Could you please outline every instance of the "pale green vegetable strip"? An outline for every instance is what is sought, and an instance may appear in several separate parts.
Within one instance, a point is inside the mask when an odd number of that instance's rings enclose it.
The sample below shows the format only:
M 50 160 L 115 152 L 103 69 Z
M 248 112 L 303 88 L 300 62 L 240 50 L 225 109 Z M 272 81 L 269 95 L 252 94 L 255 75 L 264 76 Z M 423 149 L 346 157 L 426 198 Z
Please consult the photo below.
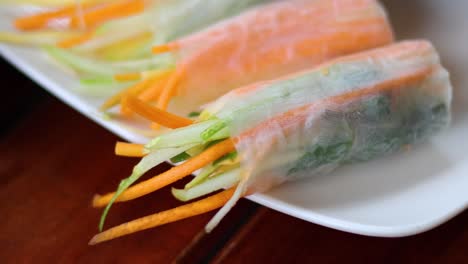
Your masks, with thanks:
M 133 82 L 125 83 L 119 83 L 114 81 L 96 80 L 82 79 L 79 86 L 72 89 L 81 94 L 88 96 L 98 97 L 109 96 L 109 97 L 113 95 L 118 91 L 124 89 L 133 84 Z
M 188 144 L 201 144 L 206 142 L 215 140 L 225 138 L 229 136 L 228 130 L 226 129 L 220 131 L 212 136 L 212 137 L 205 140 L 201 137 L 202 132 L 217 122 L 217 120 L 209 120 L 202 122 L 193 124 L 193 125 L 173 130 L 169 133 L 160 136 L 150 141 L 145 147 L 150 150 L 182 146 Z
M 214 172 L 217 167 L 210 164 L 203 168 L 198 175 L 195 176 L 190 182 L 186 184 L 184 188 L 187 189 L 191 188 L 196 185 L 202 182 L 207 178 Z
M 194 156 L 195 156 L 201 153 L 206 148 L 202 145 L 198 145 L 194 147 L 193 147 L 190 149 L 186 151 L 186 153 L 193 157 Z
M 136 16 L 126 18 L 119 20 L 110 21 L 102 25 L 97 29 L 95 34 L 92 39 L 74 48 L 74 50 L 82 52 L 88 52 L 96 50 L 120 41 L 128 39 L 148 31 L 148 21 L 150 21 L 147 14 Z M 150 55 L 150 49 L 148 49 L 148 55 Z
M 13 44 L 28 45 L 34 44 L 35 45 L 53 45 L 62 39 L 71 37 L 77 35 L 77 33 L 71 32 L 47 31 L 40 31 L 38 32 L 0 32 L 0 42 L 8 42 Z
M 209 179 L 200 184 L 188 189 L 178 189 L 172 188 L 172 194 L 178 199 L 185 202 L 202 196 L 213 192 L 222 189 L 226 189 L 231 187 L 235 185 L 239 182 L 240 178 L 240 169 L 239 168 L 232 170 L 222 174 Z
M 52 57 L 82 73 L 101 76 L 107 76 L 111 77 L 118 73 L 146 71 L 146 70 L 158 68 L 167 68 L 172 66 L 172 60 L 165 56 L 158 56 L 154 58 L 118 63 L 110 63 L 102 61 L 99 61 L 83 57 L 59 48 L 49 46 L 44 48 Z

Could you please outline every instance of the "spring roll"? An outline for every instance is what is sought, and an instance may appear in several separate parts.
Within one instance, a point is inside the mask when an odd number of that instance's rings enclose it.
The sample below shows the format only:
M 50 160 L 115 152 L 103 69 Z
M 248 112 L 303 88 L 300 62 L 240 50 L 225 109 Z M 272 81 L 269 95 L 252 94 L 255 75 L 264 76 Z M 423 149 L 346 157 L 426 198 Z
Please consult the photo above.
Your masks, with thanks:
M 393 153 L 409 145 L 418 144 L 449 125 L 452 91 L 448 73 L 440 63 L 439 56 L 431 43 L 423 40 L 402 42 L 340 58 L 307 70 L 275 80 L 251 85 L 231 91 L 208 106 L 200 116 L 198 122 L 157 137 L 145 146 L 148 153 L 135 168 L 134 172 L 149 168 L 156 155 L 179 156 L 183 153 L 188 160 L 165 173 L 130 187 L 135 178 L 123 182 L 116 193 L 95 197 L 94 206 L 110 206 L 111 202 L 131 200 L 157 190 L 201 168 L 200 173 L 183 189 L 173 189 L 174 196 L 185 202 L 224 188 L 228 190 L 188 205 L 142 218 L 110 229 L 96 236 L 92 244 L 222 207 L 206 227 L 207 231 L 211 231 L 239 198 L 249 194 L 266 191 L 287 181 L 326 174 L 343 164 L 365 161 Z
M 215 24 L 203 30 L 163 45 L 153 47 L 153 53 L 161 55 L 171 55 L 174 59 L 168 68 L 160 67 L 165 70 L 162 77 L 147 76 L 139 83 L 146 87 L 140 92 L 129 92 L 148 102 L 153 102 L 161 109 L 184 115 L 215 99 L 228 91 L 250 83 L 277 78 L 281 76 L 309 68 L 330 59 L 355 52 L 388 44 L 393 41 L 393 33 L 385 12 L 381 5 L 376 0 L 337 0 L 333 1 L 323 0 L 290 0 L 286 1 L 276 1 L 255 7 L 238 15 Z M 105 103 L 104 109 L 116 105 Z M 125 104 L 121 106 L 125 113 Z

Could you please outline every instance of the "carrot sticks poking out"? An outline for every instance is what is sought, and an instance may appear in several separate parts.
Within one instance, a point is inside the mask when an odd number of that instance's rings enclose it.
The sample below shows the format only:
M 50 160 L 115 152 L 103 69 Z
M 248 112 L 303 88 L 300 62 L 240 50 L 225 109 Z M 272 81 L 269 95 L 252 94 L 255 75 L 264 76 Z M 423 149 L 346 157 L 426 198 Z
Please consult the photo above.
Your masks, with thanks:
M 74 46 L 78 45 L 85 42 L 89 40 L 94 36 L 94 32 L 93 31 L 89 31 L 74 37 L 67 38 L 58 42 L 57 45 L 58 47 L 63 48 L 70 48 Z
M 184 163 L 150 179 L 137 184 L 131 187 L 121 194 L 115 201 L 118 202 L 132 200 L 160 189 L 185 177 L 191 174 L 195 171 L 205 166 L 235 149 L 234 144 L 229 138 L 209 148 L 200 154 L 188 160 Z M 93 207 L 101 207 L 107 205 L 111 200 L 115 193 L 110 193 L 102 196 L 97 195 L 93 200 Z
M 181 117 L 159 109 L 160 108 L 153 107 L 133 96 L 126 96 L 124 99 L 126 106 L 136 113 L 147 119 L 164 126 L 170 128 L 175 128 L 184 127 L 192 124 L 194 122 L 187 118 Z
M 126 235 L 147 229 L 156 227 L 165 224 L 173 222 L 208 212 L 221 207 L 229 200 L 234 192 L 234 189 L 229 189 L 201 200 L 187 204 L 168 210 L 134 220 L 112 228 L 96 235 L 90 240 L 89 245 L 93 245 L 120 237 Z
M 65 17 L 69 17 L 73 16 L 78 13 L 81 8 L 87 8 L 91 6 L 88 4 L 86 5 L 74 5 L 61 8 L 57 10 L 36 14 L 31 15 L 19 18 L 14 21 L 14 24 L 17 29 L 24 30 L 34 30 L 43 28 L 47 27 L 48 23 L 52 20 L 59 18 Z
M 146 0 L 120 0 L 102 4 L 101 2 L 96 4 L 92 3 L 78 4 L 68 6 L 55 10 L 23 17 L 16 19 L 14 25 L 21 30 L 35 30 L 48 27 L 50 22 L 56 19 L 61 19 L 65 18 L 69 19 L 69 23 L 68 27 L 72 29 L 90 29 L 106 21 L 117 18 L 132 15 L 143 12 Z M 65 46 L 73 46 L 73 42 L 61 44 Z
M 82 22 L 87 28 L 92 28 L 106 21 L 120 17 L 124 17 L 140 13 L 144 11 L 146 0 L 121 0 L 108 3 L 102 7 L 98 7 L 94 9 L 88 9 L 84 11 L 82 15 L 79 14 L 71 17 L 70 26 L 72 28 L 79 28 Z
M 148 153 L 145 153 L 144 146 L 139 144 L 135 144 L 123 142 L 117 142 L 115 146 L 115 154 L 119 156 L 134 157 L 142 157 L 146 155 Z
M 141 74 L 139 73 L 124 73 L 126 74 L 121 74 L 115 75 L 115 80 L 122 82 L 131 81 L 137 81 L 141 79 Z

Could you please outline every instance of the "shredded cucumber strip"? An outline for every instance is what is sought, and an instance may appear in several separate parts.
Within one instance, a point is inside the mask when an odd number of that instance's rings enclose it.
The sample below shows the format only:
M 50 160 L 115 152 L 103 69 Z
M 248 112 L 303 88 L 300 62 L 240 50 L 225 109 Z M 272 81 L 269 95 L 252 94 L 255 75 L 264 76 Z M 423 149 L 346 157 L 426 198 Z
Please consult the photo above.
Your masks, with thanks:
M 229 137 L 229 130 L 226 128 L 221 130 L 216 133 L 211 135 L 211 137 L 204 139 L 202 137 L 202 133 L 208 128 L 214 124 L 218 122 L 218 120 L 210 120 L 194 124 L 187 127 L 180 128 L 174 130 L 169 133 L 157 137 L 149 142 L 145 147 L 146 149 L 151 150 L 167 148 L 183 146 L 189 144 L 203 144 L 209 141 L 217 140 L 222 139 Z
M 149 24 L 151 20 L 145 13 L 144 15 L 134 16 L 118 20 L 113 20 L 106 23 L 102 25 L 97 28 L 94 35 L 92 39 L 74 48 L 76 50 L 89 52 L 120 41 L 134 37 L 145 32 L 149 32 L 150 28 Z
M 144 174 L 152 168 L 169 159 L 185 151 L 194 145 L 187 145 L 177 148 L 172 148 L 166 149 L 159 151 L 155 151 L 150 153 L 146 156 L 135 166 L 131 175 L 127 178 L 122 180 L 119 185 L 117 190 L 112 198 L 108 204 L 105 208 L 102 214 L 99 225 L 99 230 L 102 231 L 106 217 L 110 208 L 117 198 L 136 181 Z
M 205 180 L 207 178 L 216 170 L 217 166 L 213 166 L 212 164 L 209 164 L 202 169 L 199 174 L 194 177 L 190 182 L 185 185 L 184 189 L 186 189 L 186 190 L 193 187 L 198 184 L 199 184 Z
M 235 185 L 239 182 L 240 178 L 240 168 L 237 168 L 209 179 L 200 184 L 188 189 L 178 189 L 172 188 L 172 194 L 178 199 L 185 202 L 205 195 L 221 189 L 226 189 L 231 187 Z
M 88 74 L 94 76 L 107 76 L 111 77 L 118 73 L 133 72 L 139 72 L 157 68 L 168 68 L 173 67 L 173 61 L 171 57 L 165 56 L 158 56 L 148 59 L 137 60 L 121 63 L 110 63 L 91 59 L 83 57 L 65 50 L 50 46 L 46 46 L 44 49 L 48 54 L 57 60 L 71 67 L 81 73 Z
M 88 80 L 84 84 L 83 82 L 77 87 L 71 88 L 78 93 L 83 95 L 102 98 L 103 97 L 109 97 L 113 95 L 119 91 L 126 88 L 131 84 L 126 83 L 108 82 L 93 82 Z
M 205 146 L 201 145 L 197 145 L 195 146 L 190 149 L 186 151 L 186 153 L 193 157 L 194 156 L 195 156 L 199 154 L 205 150 Z
M 71 32 L 49 31 L 41 31 L 39 32 L 0 32 L 0 42 L 4 42 L 23 45 L 54 45 L 61 40 L 67 38 L 72 37 L 78 34 L 75 32 Z
M 214 135 L 225 128 L 226 128 L 227 125 L 225 121 L 223 120 L 218 120 L 218 121 L 204 130 L 200 135 L 203 140 L 206 141 L 212 138 L 213 136 Z

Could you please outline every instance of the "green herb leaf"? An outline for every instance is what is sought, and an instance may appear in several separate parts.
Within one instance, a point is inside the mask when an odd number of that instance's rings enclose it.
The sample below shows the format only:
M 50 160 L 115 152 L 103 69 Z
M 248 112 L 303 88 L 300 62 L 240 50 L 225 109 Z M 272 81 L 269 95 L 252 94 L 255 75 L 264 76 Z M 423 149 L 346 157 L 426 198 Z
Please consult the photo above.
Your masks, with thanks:
M 191 156 L 185 152 L 183 152 L 170 159 L 171 162 L 174 163 L 178 163 L 186 160 L 190 158 Z
M 213 162 L 213 166 L 215 166 L 219 164 L 224 161 L 228 160 L 233 161 L 237 158 L 237 153 L 238 155 L 237 151 L 236 151 L 229 153 L 219 158 Z
M 202 112 L 197 112 L 193 111 L 195 112 L 190 112 L 188 115 L 189 119 L 190 118 L 198 117 L 201 113 Z
M 288 175 L 296 173 L 300 171 L 309 170 L 317 168 L 320 166 L 327 164 L 338 162 L 345 159 L 350 150 L 352 145 L 352 141 L 345 141 L 332 145 L 328 146 L 324 146 L 318 145 L 312 150 L 305 153 L 297 162 L 295 166 L 288 171 Z

